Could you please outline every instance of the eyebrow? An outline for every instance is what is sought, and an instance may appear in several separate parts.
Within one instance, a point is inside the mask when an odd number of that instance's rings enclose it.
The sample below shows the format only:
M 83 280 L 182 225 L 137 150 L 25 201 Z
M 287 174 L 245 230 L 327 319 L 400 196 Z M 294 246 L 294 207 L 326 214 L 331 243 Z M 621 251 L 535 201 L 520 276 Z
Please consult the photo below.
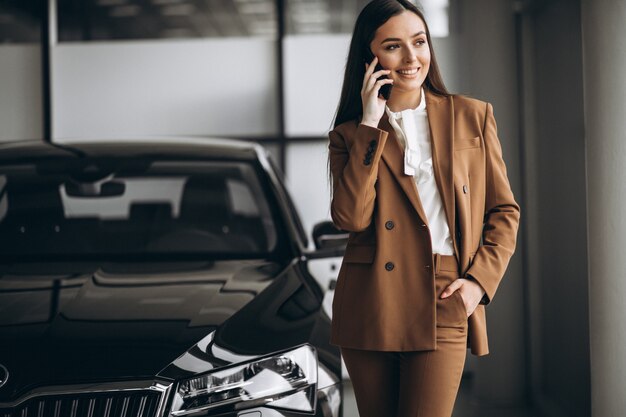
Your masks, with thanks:
M 401 41 L 401 39 L 397 38 L 387 38 L 381 42 L 381 44 L 386 42 L 393 41 Z M 421 31 L 413 35 L 412 36 L 412 37 L 416 37 L 421 34 L 427 34 L 423 31 Z

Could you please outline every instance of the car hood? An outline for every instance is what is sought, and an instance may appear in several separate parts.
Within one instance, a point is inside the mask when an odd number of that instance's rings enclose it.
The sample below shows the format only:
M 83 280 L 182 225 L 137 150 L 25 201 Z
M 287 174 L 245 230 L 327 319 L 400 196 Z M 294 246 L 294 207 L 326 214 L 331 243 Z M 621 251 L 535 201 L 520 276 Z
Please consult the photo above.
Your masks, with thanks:
M 61 385 L 97 381 L 117 381 L 125 379 L 152 378 L 191 348 L 237 314 L 291 267 L 261 260 L 194 263 L 126 263 L 19 266 L 5 267 L 0 271 L 0 365 L 6 367 L 10 375 L 6 385 L 0 388 L 0 402 L 12 401 L 37 386 Z

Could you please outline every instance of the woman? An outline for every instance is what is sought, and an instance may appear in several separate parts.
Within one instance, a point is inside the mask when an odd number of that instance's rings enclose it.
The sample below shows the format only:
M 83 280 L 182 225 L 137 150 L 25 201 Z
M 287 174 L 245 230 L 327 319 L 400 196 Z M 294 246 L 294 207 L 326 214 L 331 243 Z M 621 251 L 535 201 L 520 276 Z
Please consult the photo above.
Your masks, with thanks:
M 333 185 L 331 215 L 336 227 L 351 232 L 334 295 L 331 343 L 340 346 L 355 392 L 360 417 L 451 417 L 468 348 L 477 356 L 488 354 L 485 307 L 492 299 L 515 248 L 520 212 L 508 182 L 491 103 L 448 93 L 438 70 L 427 24 L 421 12 L 407 0 L 374 0 L 363 9 L 356 22 L 349 52 L 340 102 L 333 129 L 329 134 L 329 161 Z M 387 100 L 378 94 L 384 85 L 393 85 Z

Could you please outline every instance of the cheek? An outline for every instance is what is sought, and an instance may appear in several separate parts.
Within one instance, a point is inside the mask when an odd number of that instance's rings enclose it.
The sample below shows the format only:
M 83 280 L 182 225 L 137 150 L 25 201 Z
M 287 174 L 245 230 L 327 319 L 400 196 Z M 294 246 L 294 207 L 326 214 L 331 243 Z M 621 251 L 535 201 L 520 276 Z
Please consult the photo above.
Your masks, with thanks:
M 418 54 L 419 58 L 425 66 L 430 64 L 430 59 L 431 57 L 430 52 L 427 48 L 425 51 Z
M 430 60 L 421 60 L 423 71 L 424 74 L 428 74 L 430 70 Z
M 391 69 L 395 68 L 398 64 L 394 57 L 386 56 L 382 57 L 382 56 L 383 55 L 379 56 L 379 61 L 381 66 L 386 69 Z

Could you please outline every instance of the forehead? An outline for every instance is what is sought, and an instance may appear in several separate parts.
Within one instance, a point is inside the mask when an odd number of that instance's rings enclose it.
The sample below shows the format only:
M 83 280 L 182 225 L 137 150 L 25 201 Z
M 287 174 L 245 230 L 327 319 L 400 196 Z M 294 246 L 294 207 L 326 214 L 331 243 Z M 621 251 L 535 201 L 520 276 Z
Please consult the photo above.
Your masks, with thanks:
M 377 29 L 375 36 L 375 38 L 379 38 L 383 39 L 389 37 L 400 38 L 413 36 L 415 34 L 421 31 L 427 32 L 424 23 L 418 15 L 408 10 L 406 10 L 398 15 L 393 16 Z

